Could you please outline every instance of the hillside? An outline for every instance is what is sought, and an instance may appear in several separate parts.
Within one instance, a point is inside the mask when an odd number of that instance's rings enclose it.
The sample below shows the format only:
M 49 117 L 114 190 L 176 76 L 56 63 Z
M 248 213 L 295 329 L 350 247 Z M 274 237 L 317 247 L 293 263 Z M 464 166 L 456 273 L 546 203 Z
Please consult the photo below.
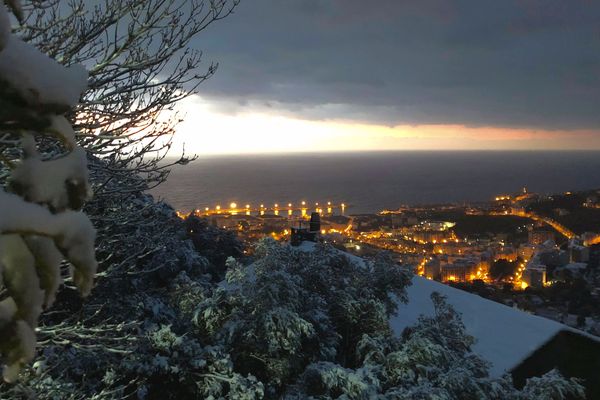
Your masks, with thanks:
M 586 232 L 600 232 L 600 208 L 585 206 L 586 202 L 594 205 L 598 203 L 597 199 L 599 195 L 597 190 L 589 191 L 571 192 L 560 194 L 555 194 L 548 197 L 542 198 L 529 205 L 527 209 L 543 216 L 551 218 L 578 234 L 582 234 Z

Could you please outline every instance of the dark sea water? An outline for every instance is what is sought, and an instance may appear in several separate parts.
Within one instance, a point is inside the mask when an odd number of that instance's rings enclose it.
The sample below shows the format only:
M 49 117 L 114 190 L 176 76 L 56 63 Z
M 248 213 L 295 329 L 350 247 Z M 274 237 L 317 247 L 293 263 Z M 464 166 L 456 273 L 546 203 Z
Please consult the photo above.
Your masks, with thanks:
M 329 201 L 337 203 L 345 202 L 352 205 L 346 213 L 373 212 L 386 208 L 391 209 L 404 204 L 423 204 L 486 201 L 498 194 L 515 192 L 526 186 L 530 191 L 544 193 L 600 188 L 600 152 L 399 152 L 333 153 L 285 155 L 219 156 L 203 157 L 191 164 L 173 169 L 168 181 L 150 192 L 157 197 L 165 200 L 178 210 L 187 211 L 195 208 L 214 207 L 217 203 L 225 207 L 232 202 L 242 205 L 298 203 L 303 200 L 310 204 Z

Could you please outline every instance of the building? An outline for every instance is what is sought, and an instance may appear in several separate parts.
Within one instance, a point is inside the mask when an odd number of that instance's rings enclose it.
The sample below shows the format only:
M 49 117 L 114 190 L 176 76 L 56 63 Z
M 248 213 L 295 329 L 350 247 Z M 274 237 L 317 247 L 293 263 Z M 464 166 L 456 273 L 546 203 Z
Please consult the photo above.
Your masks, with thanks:
M 447 254 L 451 255 L 466 254 L 474 249 L 471 244 L 456 240 L 452 240 L 442 239 L 442 242 L 436 242 L 433 247 L 433 252 L 436 254 Z
M 583 205 L 584 207 L 593 208 L 600 208 L 600 203 L 598 199 L 598 196 L 593 195 L 588 197 L 587 198 Z
M 456 225 L 454 222 L 440 221 L 423 221 L 420 223 L 420 227 L 425 230 L 436 231 L 445 231 L 450 229 Z
M 570 263 L 585 263 L 589 262 L 590 258 L 590 251 L 589 247 L 584 246 L 575 244 L 572 244 L 569 249 L 570 251 Z
M 534 256 L 535 253 L 537 248 L 536 245 L 528 244 L 521 244 L 518 249 L 517 252 L 518 257 L 526 261 L 530 259 Z
M 441 278 L 441 263 L 437 256 L 426 262 L 424 268 L 424 273 L 423 275 L 428 279 L 436 280 L 440 280 Z
M 516 261 L 518 256 L 517 251 L 515 248 L 507 246 L 503 246 L 495 250 L 494 255 L 494 261 L 502 260 L 506 260 L 510 262 L 514 262 Z
M 445 282 L 466 282 L 475 279 L 477 272 L 477 261 L 470 258 L 457 258 L 441 265 L 441 280 Z
M 586 399 L 600 399 L 600 382 L 598 375 L 600 368 L 600 341 L 581 332 L 567 329 L 562 329 L 511 370 L 514 386 L 519 389 L 525 386 L 527 379 L 533 376 L 541 376 L 552 368 L 558 369 L 565 377 L 578 377 L 583 379 L 582 383 L 586 390 Z
M 527 267 L 523 272 L 522 281 L 528 286 L 536 288 L 542 288 L 546 283 L 546 266 L 542 265 L 532 265 Z
M 539 287 L 546 282 L 546 268 L 552 269 L 560 267 L 568 263 L 567 253 L 565 251 L 561 250 L 551 241 L 547 241 L 542 244 L 536 246 L 536 250 L 533 256 L 527 261 L 526 268 L 523 272 L 523 280 L 528 286 Z M 543 276 L 541 276 L 542 272 L 541 267 L 543 267 Z
M 391 223 L 393 228 L 405 226 L 413 226 L 418 224 L 418 219 L 415 213 L 408 213 L 402 212 L 404 213 L 396 213 L 390 214 Z
M 234 230 L 238 230 L 245 226 L 249 226 L 256 225 L 258 221 L 256 217 L 245 215 L 219 214 L 221 215 L 212 215 L 205 217 L 212 225 L 223 229 Z
M 563 208 L 557 208 L 553 210 L 555 215 L 559 217 L 566 216 L 570 214 L 571 213 L 567 210 Z
M 263 229 L 266 233 L 267 231 L 280 232 L 288 228 L 289 224 L 289 220 L 282 216 L 271 214 L 265 214 L 257 217 Z
M 579 277 L 583 276 L 588 266 L 588 263 L 574 262 L 560 267 L 554 270 L 553 275 L 555 279 L 565 280 L 569 278 Z
M 536 245 L 540 245 L 548 241 L 554 241 L 555 237 L 553 232 L 548 230 L 532 229 L 534 230 L 529 231 L 528 236 L 528 240 L 529 244 Z
M 440 242 L 454 240 L 455 237 L 453 232 L 449 230 L 424 230 L 418 229 L 413 231 L 410 235 L 414 241 L 421 243 L 438 243 Z

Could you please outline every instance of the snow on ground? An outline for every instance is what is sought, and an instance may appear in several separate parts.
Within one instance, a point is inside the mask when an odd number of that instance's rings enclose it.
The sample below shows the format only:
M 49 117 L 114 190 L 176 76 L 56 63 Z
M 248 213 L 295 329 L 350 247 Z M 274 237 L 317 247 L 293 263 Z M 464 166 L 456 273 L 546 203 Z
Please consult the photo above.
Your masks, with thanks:
M 350 260 L 363 268 L 366 267 L 365 260 L 362 258 L 349 253 L 343 252 L 339 250 L 336 251 L 338 251 L 342 254 L 346 256 L 346 258 Z M 305 241 L 300 244 L 300 245 L 296 247 L 291 247 L 302 251 L 313 251 L 317 243 Z

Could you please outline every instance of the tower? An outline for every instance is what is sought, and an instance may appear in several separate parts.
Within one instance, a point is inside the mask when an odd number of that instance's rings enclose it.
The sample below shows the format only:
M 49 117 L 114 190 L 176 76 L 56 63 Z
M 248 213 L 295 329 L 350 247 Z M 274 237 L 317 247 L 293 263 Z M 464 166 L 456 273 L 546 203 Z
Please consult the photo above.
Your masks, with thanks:
M 317 212 L 312 212 L 311 215 L 309 228 L 309 232 L 313 233 L 317 233 L 321 231 L 320 214 Z

